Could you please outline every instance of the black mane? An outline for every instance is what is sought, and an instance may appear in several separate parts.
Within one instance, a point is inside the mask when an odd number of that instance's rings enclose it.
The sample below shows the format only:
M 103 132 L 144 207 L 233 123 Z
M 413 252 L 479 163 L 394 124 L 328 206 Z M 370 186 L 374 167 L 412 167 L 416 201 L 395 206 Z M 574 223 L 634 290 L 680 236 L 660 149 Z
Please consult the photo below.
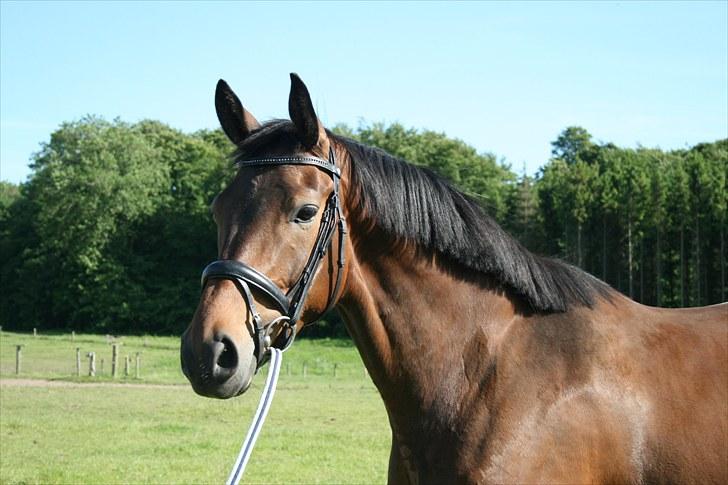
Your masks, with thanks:
M 447 181 L 428 169 L 412 165 L 379 149 L 364 145 L 350 139 L 329 133 L 330 139 L 346 148 L 350 158 L 351 188 L 368 220 L 390 237 L 415 244 L 427 251 L 432 251 L 452 263 L 493 277 L 537 312 L 564 312 L 572 305 L 593 306 L 595 294 L 609 299 L 610 288 L 604 283 L 585 272 L 561 261 L 532 254 L 488 216 L 476 201 L 451 186 Z M 276 120 L 265 125 L 248 137 L 241 145 L 235 155 L 236 160 L 258 156 L 274 143 L 286 145 L 288 150 L 300 150 L 292 124 L 286 121 Z

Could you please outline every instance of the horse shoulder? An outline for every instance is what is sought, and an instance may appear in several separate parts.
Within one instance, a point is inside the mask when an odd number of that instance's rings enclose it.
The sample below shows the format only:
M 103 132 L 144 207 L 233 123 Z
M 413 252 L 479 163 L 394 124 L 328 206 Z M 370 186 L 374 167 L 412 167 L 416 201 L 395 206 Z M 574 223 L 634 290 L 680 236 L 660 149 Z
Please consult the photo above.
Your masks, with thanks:
M 497 361 L 497 388 L 493 403 L 493 414 L 498 417 L 491 435 L 492 440 L 486 462 L 481 469 L 481 481 L 491 483 L 567 483 L 639 482 L 642 476 L 646 415 L 650 405 L 643 396 L 623 386 L 600 367 L 601 357 L 613 336 L 607 336 L 588 309 L 527 319 L 514 326 L 499 347 Z

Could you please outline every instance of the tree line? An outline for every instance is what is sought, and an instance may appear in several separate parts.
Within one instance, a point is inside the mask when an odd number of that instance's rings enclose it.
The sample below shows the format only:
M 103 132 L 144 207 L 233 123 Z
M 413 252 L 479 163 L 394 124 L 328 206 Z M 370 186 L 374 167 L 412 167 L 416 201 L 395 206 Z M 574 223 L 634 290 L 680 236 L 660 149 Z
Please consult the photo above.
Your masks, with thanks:
M 596 144 L 584 129 L 572 127 L 564 131 L 553 144 L 553 157 L 535 181 L 521 180 L 522 184 L 531 185 L 538 197 L 540 226 L 542 230 L 536 240 L 520 226 L 520 234 L 528 244 L 550 254 L 557 254 L 599 277 L 635 300 L 651 305 L 677 307 L 706 305 L 726 300 L 726 252 L 727 202 L 728 140 L 699 144 L 689 149 L 669 151 L 645 148 L 625 149 L 609 144 Z M 514 203 L 514 221 L 524 212 L 524 198 L 521 194 Z
M 216 235 L 208 204 L 235 173 L 230 160 L 231 145 L 219 130 L 184 133 L 155 121 L 127 122 L 89 117 L 61 125 L 31 158 L 32 175 L 23 184 L 0 183 L 0 274 L 3 290 L 0 294 L 0 323 L 6 328 L 74 329 L 110 333 L 180 333 L 190 319 L 199 298 L 199 273 L 206 263 L 216 258 Z M 515 174 L 505 162 L 441 133 L 376 123 L 354 129 L 338 124 L 333 131 L 384 149 L 415 164 L 431 168 L 474 198 L 529 249 L 575 263 L 638 301 L 661 306 L 691 306 L 726 301 L 726 173 L 728 169 L 728 139 L 680 150 L 632 149 L 596 142 L 584 128 L 567 127 L 553 143 L 552 157 L 535 177 Z M 308 335 L 340 335 L 345 332 L 336 315 L 331 315 Z

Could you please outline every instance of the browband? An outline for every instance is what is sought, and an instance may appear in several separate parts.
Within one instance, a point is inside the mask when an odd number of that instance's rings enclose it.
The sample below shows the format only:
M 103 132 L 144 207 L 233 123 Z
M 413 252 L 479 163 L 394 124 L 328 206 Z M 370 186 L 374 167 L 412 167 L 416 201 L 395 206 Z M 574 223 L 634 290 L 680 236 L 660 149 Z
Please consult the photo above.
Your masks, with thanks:
M 317 167 L 327 171 L 331 174 L 340 177 L 340 173 L 335 164 L 327 160 L 315 157 L 302 157 L 281 156 L 277 157 L 269 157 L 247 160 L 236 161 L 238 166 L 261 166 L 292 165 L 309 165 Z M 330 154 L 333 154 L 332 149 Z

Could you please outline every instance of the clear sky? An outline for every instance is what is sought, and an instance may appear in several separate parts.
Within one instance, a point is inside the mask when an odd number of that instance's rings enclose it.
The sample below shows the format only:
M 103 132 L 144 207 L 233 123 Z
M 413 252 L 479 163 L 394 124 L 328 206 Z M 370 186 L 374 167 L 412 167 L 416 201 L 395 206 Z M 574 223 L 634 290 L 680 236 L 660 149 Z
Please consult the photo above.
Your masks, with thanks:
M 61 122 L 92 114 L 133 122 L 145 118 L 157 119 L 185 131 L 217 127 L 212 99 L 217 78 L 225 78 L 258 120 L 287 116 L 288 72 L 298 72 L 307 84 L 323 123 L 400 122 L 406 126 L 438 130 L 505 159 L 515 170 L 533 173 L 550 157 L 550 143 L 566 125 L 583 125 L 598 140 L 629 146 L 675 148 L 728 137 L 728 1 L 705 2 L 423 3 L 273 3 L 195 2 L 113 3 L 12 2 L 0 1 L 0 179 L 18 182 L 27 178 L 29 157 Z

